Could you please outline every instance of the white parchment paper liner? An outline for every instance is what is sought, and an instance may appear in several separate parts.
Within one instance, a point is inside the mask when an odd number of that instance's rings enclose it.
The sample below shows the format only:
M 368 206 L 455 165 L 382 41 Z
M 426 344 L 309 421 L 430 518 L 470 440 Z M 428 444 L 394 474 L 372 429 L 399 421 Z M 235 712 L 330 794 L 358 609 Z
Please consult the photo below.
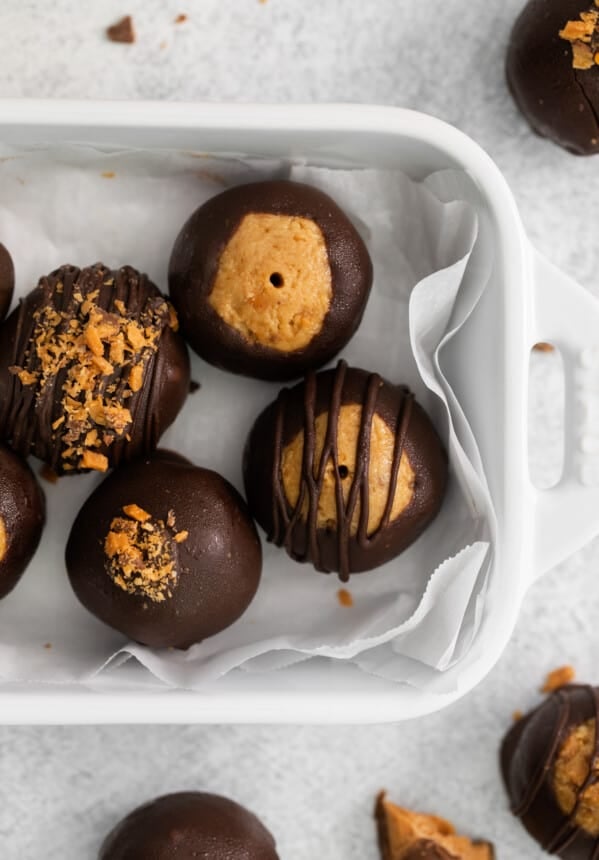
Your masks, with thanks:
M 479 222 L 470 184 L 464 175 L 448 171 L 416 184 L 399 171 L 338 171 L 263 162 L 211 159 L 188 153 L 146 152 L 103 153 L 80 147 L 61 147 L 46 151 L 6 152 L 0 163 L 0 238 L 15 257 L 19 295 L 34 286 L 40 275 L 68 261 L 82 266 L 101 260 L 112 267 L 129 263 L 145 271 L 165 290 L 169 251 L 184 220 L 199 204 L 229 184 L 288 173 L 328 191 L 351 216 L 367 242 L 375 265 L 375 286 L 361 327 L 342 355 L 352 364 L 377 371 L 392 381 L 408 383 L 433 418 L 450 454 L 451 478 L 442 512 L 424 535 L 400 557 L 375 572 L 353 577 L 349 585 L 355 605 L 343 608 L 337 599 L 338 581 L 289 560 L 283 551 L 266 544 L 264 573 L 259 592 L 246 614 L 233 627 L 185 652 L 152 650 L 130 642 L 92 618 L 77 602 L 68 586 L 63 557 L 68 530 L 80 505 L 99 480 L 97 475 L 62 479 L 56 487 L 45 484 L 50 517 L 41 548 L 17 589 L 0 604 L 0 677 L 9 680 L 54 682 L 85 681 L 133 656 L 164 684 L 196 688 L 240 666 L 249 671 L 271 671 L 315 655 L 353 661 L 367 672 L 421 686 L 432 684 L 467 650 L 479 623 L 495 533 L 494 515 L 475 440 L 443 372 L 443 350 L 473 310 L 485 286 L 491 265 L 488 251 L 477 242 Z M 254 417 L 276 394 L 278 386 L 235 377 L 210 367 L 194 356 L 193 377 L 202 384 L 162 442 L 200 464 L 218 470 L 241 490 L 241 451 Z

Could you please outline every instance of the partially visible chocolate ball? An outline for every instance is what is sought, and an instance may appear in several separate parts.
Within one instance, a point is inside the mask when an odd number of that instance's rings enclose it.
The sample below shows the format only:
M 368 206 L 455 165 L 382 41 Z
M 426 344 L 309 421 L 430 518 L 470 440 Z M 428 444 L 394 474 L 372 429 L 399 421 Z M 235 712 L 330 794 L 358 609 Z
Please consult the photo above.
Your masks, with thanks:
M 514 26 L 509 43 L 506 66 L 508 82 L 517 104 L 536 132 L 577 154 L 589 155 L 599 152 L 599 5 L 591 0 L 529 0 Z
M 102 471 L 155 449 L 163 432 L 170 426 L 184 403 L 189 387 L 189 359 L 185 343 L 179 333 L 175 311 L 152 282 L 128 265 L 115 271 L 99 264 L 83 269 L 65 265 L 44 278 L 20 303 L 0 329 L 0 437 L 23 457 L 32 454 L 46 462 L 57 475 L 93 470 Z
M 338 572 L 342 580 L 385 563 L 407 548 L 437 515 L 444 497 L 448 468 L 446 452 L 430 420 L 406 387 L 393 385 L 376 374 L 347 366 L 342 360 L 335 369 L 312 374 L 292 389 L 283 389 L 276 400 L 258 417 L 248 439 L 244 457 L 244 476 L 249 508 L 272 542 L 284 547 L 294 560 L 311 562 L 319 572 Z
M 171 256 L 169 276 L 170 295 L 180 317 L 183 333 L 195 351 L 210 363 L 233 372 L 269 380 L 284 380 L 298 377 L 332 359 L 350 339 L 361 320 L 372 285 L 372 265 L 366 247 L 351 222 L 331 198 L 314 187 L 290 181 L 266 181 L 232 188 L 213 198 L 195 211 L 181 230 Z
M 6 247 L 0 243 L 0 322 L 5 318 L 11 303 L 14 291 L 14 284 L 15 278 L 13 261 Z
M 123 819 L 107 837 L 100 851 L 99 860 L 278 860 L 274 838 L 254 814 L 233 801 L 216 795 L 196 792 L 184 792 L 161 797 L 136 809 Z
M 260 540 L 244 502 L 233 486 L 215 472 L 197 467 L 175 453 L 162 450 L 113 472 L 89 497 L 73 524 L 66 550 L 67 571 L 73 588 L 81 603 L 102 621 L 136 641 L 155 648 L 174 647 L 185 649 L 223 630 L 239 618 L 253 599 L 260 581 L 262 557 Z
M 38 547 L 45 522 L 45 501 L 43 493 L 33 473 L 25 461 L 5 447 L 0 446 L 0 598 L 4 597 L 15 587 Z
M 520 818 L 528 832 L 547 851 L 567 860 L 594 860 L 599 854 L 599 688 L 580 685 L 568 685 L 554 692 L 536 709 L 515 723 L 504 739 L 501 751 L 502 773 L 514 815 Z

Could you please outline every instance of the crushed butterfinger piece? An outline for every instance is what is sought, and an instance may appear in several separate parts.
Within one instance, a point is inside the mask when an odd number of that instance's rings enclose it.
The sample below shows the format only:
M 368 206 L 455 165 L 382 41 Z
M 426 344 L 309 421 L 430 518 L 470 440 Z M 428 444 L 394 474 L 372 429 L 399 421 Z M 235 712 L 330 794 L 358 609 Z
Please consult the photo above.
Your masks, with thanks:
M 135 31 L 133 25 L 133 21 L 131 16 L 127 15 L 106 29 L 106 34 L 109 40 L 114 42 L 131 44 L 135 42 Z
M 344 607 L 352 607 L 354 603 L 353 598 L 351 594 L 347 589 L 340 588 L 337 593 L 339 604 Z
M 151 514 L 150 514 L 136 504 L 132 504 L 123 507 L 124 513 L 131 518 L 140 522 L 145 522 L 151 519 Z
M 129 386 L 133 392 L 137 392 L 142 388 L 143 380 L 143 370 L 141 365 L 135 365 L 132 369 L 130 373 L 128 382 Z
M 174 541 L 177 543 L 181 543 L 187 540 L 189 536 L 189 532 L 187 530 L 183 530 L 174 535 Z
M 512 717 L 513 721 L 516 722 L 520 721 L 523 718 L 524 714 L 522 710 L 517 709 L 513 712 Z
M 102 472 L 108 471 L 108 460 L 106 456 L 89 450 L 84 450 L 78 465 L 80 469 L 89 469 Z
M 54 484 L 58 483 L 58 476 L 51 467 L 44 463 L 40 468 L 39 473 L 41 478 L 49 483 Z
M 570 665 L 565 665 L 555 669 L 548 673 L 540 692 L 547 693 L 551 693 L 570 683 L 574 680 L 576 674 L 574 668 Z
M 533 347 L 534 350 L 540 352 L 551 352 L 555 351 L 555 347 L 551 343 L 545 342 L 537 342 Z

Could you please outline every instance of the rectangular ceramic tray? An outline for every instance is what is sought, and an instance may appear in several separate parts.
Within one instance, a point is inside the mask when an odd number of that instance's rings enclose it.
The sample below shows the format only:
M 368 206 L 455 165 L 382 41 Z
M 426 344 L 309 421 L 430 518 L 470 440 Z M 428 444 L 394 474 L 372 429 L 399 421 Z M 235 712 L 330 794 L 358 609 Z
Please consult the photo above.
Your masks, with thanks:
M 163 689 L 149 683 L 147 674 L 128 665 L 91 686 L 0 683 L 0 723 L 221 722 L 376 722 L 408 719 L 442 708 L 472 689 L 494 665 L 508 641 L 526 589 L 535 578 L 581 546 L 599 531 L 599 489 L 579 480 L 579 444 L 570 425 L 563 477 L 555 488 L 540 493 L 530 483 L 527 458 L 527 398 L 529 351 L 535 341 L 550 340 L 561 349 L 566 372 L 566 416 L 576 415 L 574 377 L 578 362 L 587 359 L 599 329 L 599 302 L 545 261 L 529 246 L 511 193 L 494 163 L 470 138 L 440 121 L 418 113 L 393 108 L 343 105 L 297 106 L 247 106 L 157 103 L 37 102 L 0 102 L 0 142 L 28 146 L 70 142 L 118 148 L 176 149 L 300 159 L 321 166 L 399 168 L 417 180 L 441 168 L 461 168 L 471 176 L 473 198 L 494 252 L 491 281 L 474 313 L 448 351 L 448 375 L 476 435 L 498 517 L 498 543 L 484 617 L 473 646 L 465 658 L 444 676 L 453 692 L 423 691 L 382 681 L 341 662 L 314 660 L 269 674 L 234 672 L 198 693 Z

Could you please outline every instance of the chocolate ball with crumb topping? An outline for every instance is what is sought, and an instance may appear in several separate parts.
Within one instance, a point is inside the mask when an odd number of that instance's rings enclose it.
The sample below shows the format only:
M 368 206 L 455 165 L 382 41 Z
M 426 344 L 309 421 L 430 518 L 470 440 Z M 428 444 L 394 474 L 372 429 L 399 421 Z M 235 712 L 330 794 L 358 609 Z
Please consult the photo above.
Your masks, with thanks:
M 171 257 L 169 275 L 170 296 L 178 311 L 184 335 L 198 355 L 215 365 L 236 373 L 269 380 L 292 379 L 320 366 L 335 356 L 353 335 L 362 318 L 372 283 L 372 264 L 364 243 L 349 219 L 329 196 L 309 185 L 288 181 L 266 181 L 231 188 L 211 199 L 192 214 L 178 236 Z
M 368 571 L 396 557 L 414 541 L 438 514 L 444 496 L 448 469 L 446 453 L 432 423 L 407 387 L 393 385 L 374 373 L 348 366 L 342 360 L 337 368 L 310 375 L 293 389 L 283 389 L 276 400 L 259 415 L 248 438 L 244 460 L 244 476 L 249 508 L 270 539 L 299 561 L 310 561 L 320 572 L 338 572 L 343 581 L 351 574 Z
M 588 155 L 599 152 L 599 4 L 590 0 L 529 0 L 513 27 L 507 54 L 506 68 L 508 82 L 516 103 L 535 131 L 576 154 Z
M 12 259 L 6 247 L 0 243 L 0 322 L 4 319 L 9 309 L 12 299 L 14 291 L 14 267 Z
M 129 266 L 113 271 L 100 264 L 82 269 L 66 265 L 42 278 L 37 287 L 27 295 L 0 328 L 0 438 L 22 456 L 36 455 L 60 475 L 92 470 L 103 471 L 154 449 L 162 435 L 180 411 L 189 390 L 189 359 L 174 309 L 150 280 Z
M 227 628 L 242 615 L 255 595 L 260 580 L 262 557 L 260 541 L 243 499 L 229 483 L 215 472 L 197 467 L 176 453 L 160 450 L 115 471 L 90 495 L 74 522 L 67 545 L 66 562 L 71 585 L 82 604 L 102 621 L 134 640 L 155 648 L 175 647 L 184 649 Z
M 182 792 L 161 797 L 136 809 L 123 819 L 107 837 L 100 851 L 99 860 L 182 860 L 200 859 L 211 860 L 278 860 L 274 838 L 254 814 L 231 800 L 217 795 L 195 792 Z
M 38 547 L 45 522 L 45 501 L 43 493 L 33 473 L 25 461 L 4 446 L 0 446 L 0 598 L 4 597 L 15 587 Z
M 599 688 L 585 685 L 567 685 L 553 692 L 535 709 L 513 725 L 503 741 L 501 752 L 502 773 L 514 815 L 520 818 L 527 831 L 548 852 L 568 860 L 593 860 L 599 853 Z

